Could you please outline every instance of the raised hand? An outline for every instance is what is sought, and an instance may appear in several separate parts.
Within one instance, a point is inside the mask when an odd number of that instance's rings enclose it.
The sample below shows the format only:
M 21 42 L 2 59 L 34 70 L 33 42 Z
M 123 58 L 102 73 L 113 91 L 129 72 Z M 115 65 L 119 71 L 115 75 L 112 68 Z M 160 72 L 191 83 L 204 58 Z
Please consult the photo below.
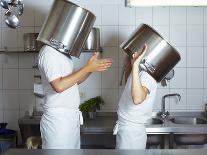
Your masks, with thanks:
M 139 66 L 140 63 L 142 59 L 147 51 L 147 46 L 145 43 L 143 47 L 140 51 L 134 53 L 132 56 L 131 62 L 132 66 Z
M 86 65 L 87 69 L 88 67 L 89 72 L 99 72 L 106 71 L 110 66 L 111 68 L 112 63 L 112 59 L 109 58 L 105 59 L 100 59 L 98 58 L 99 52 L 95 52 L 88 61 Z

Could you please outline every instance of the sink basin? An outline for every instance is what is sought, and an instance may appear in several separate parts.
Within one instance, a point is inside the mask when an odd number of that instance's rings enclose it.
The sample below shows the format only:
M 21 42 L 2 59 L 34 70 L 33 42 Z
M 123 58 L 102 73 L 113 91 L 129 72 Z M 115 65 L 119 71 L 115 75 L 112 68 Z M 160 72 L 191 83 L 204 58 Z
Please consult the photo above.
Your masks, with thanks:
M 178 145 L 202 145 L 206 143 L 207 143 L 207 134 L 175 134 L 174 136 L 174 140 L 177 146 Z M 186 117 L 178 116 L 180 117 L 175 117 L 170 119 L 170 121 L 176 124 L 181 124 L 192 125 L 207 124 L 207 120 L 203 119 L 204 118 L 194 117 Z
M 163 124 L 163 121 L 161 119 L 157 118 L 152 118 L 147 121 L 146 125 L 150 125 Z
M 193 117 L 177 117 L 169 119 L 174 123 L 177 124 L 188 124 L 192 125 L 201 124 L 207 124 L 207 120 L 201 118 Z
M 150 146 L 154 146 L 162 148 L 164 147 L 164 136 L 160 134 L 147 134 L 147 147 Z M 152 118 L 148 120 L 146 124 L 147 125 L 156 125 L 163 124 L 163 121 L 161 119 L 157 118 Z

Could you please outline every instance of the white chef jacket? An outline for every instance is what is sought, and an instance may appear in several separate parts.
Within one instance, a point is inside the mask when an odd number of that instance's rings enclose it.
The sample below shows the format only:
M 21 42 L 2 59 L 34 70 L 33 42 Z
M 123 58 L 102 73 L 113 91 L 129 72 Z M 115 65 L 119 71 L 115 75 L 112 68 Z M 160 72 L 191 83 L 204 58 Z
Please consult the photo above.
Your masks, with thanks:
M 40 51 L 38 59 L 38 67 L 40 71 L 41 77 L 42 79 L 43 91 L 45 95 L 45 102 L 43 106 L 44 109 L 51 108 L 55 108 L 59 107 L 61 108 L 78 109 L 80 102 L 80 98 L 78 89 L 78 85 L 76 84 L 68 89 L 62 92 L 63 93 L 58 93 L 54 91 L 50 84 L 50 82 L 58 78 L 66 76 L 72 73 L 73 71 L 73 63 L 72 59 L 68 56 L 64 55 L 64 54 L 59 52 L 53 48 L 49 46 L 45 45 Z
M 132 74 L 129 75 L 126 85 L 119 102 L 118 113 L 118 117 L 122 120 L 123 124 L 125 122 L 130 122 L 140 124 L 146 123 L 147 120 L 151 118 L 153 105 L 154 102 L 157 89 L 157 82 L 146 72 L 142 71 L 139 73 L 141 84 L 149 90 L 149 94 L 147 95 L 145 100 L 140 104 L 136 105 L 133 102 L 133 100 L 131 95 L 132 79 Z
M 116 148 L 119 149 L 145 149 L 146 145 L 147 138 L 146 131 L 144 123 L 151 117 L 152 109 L 154 101 L 157 88 L 157 82 L 147 73 L 143 71 L 139 73 L 141 84 L 149 90 L 149 93 L 146 98 L 141 104 L 135 105 L 132 98 L 131 94 L 132 80 L 132 74 L 129 75 L 126 85 L 119 102 L 118 115 L 118 120 L 114 128 L 114 133 L 116 136 Z
M 40 51 L 38 59 L 38 65 L 42 79 L 43 89 L 45 96 L 45 102 L 43 105 L 44 112 L 40 123 L 40 127 L 42 142 L 42 149 L 80 149 L 80 126 L 82 123 L 82 117 L 81 113 L 78 109 L 80 102 L 79 92 L 77 84 L 76 84 L 64 91 L 60 93 L 55 92 L 51 86 L 50 82 L 58 78 L 66 76 L 73 72 L 73 63 L 70 57 L 64 54 L 59 52 L 50 46 L 44 45 Z

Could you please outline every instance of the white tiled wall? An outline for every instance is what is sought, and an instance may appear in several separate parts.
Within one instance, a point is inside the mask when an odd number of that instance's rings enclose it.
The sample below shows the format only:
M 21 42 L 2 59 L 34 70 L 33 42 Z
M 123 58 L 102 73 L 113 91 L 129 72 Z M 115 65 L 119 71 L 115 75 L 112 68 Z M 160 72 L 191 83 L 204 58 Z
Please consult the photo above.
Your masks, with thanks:
M 71 0 L 74 2 L 92 11 L 97 17 L 95 24 L 101 31 L 101 40 L 104 51 L 102 57 L 111 57 L 114 62 L 112 66 L 108 72 L 92 74 L 84 83 L 80 85 L 80 91 L 82 95 L 82 101 L 101 94 L 106 102 L 101 111 L 116 111 L 118 102 L 124 86 L 119 86 L 119 82 L 121 75 L 122 64 L 124 53 L 120 50 L 119 46 L 140 23 L 146 23 L 154 27 L 162 35 L 180 52 L 182 59 L 175 68 L 175 77 L 169 82 L 167 87 L 159 86 L 154 109 L 156 111 L 160 110 L 161 99 L 164 94 L 171 93 L 177 93 L 181 94 L 181 100 L 179 103 L 174 97 L 166 100 L 168 110 L 173 111 L 202 111 L 207 100 L 207 35 L 207 8 L 203 7 L 166 7 L 128 8 L 124 6 L 124 0 Z M 39 73 L 31 67 L 35 64 L 37 54 L 27 53 L 22 54 L 0 54 L 0 121 L 7 121 L 10 127 L 15 129 L 19 127 L 17 123 L 18 118 L 24 115 L 25 112 L 35 105 L 38 110 L 43 100 L 34 96 L 32 92 L 33 90 L 33 82 L 39 81 L 33 77 Z M 31 32 L 39 32 L 42 24 L 50 9 L 53 0 L 42 0 L 40 4 L 33 0 L 24 0 L 25 4 L 25 11 L 20 20 L 22 27 L 15 30 L 9 28 L 4 24 L 3 19 L 4 10 L 0 8 L 1 15 L 0 36 L 0 49 L 7 47 L 8 50 L 16 50 L 23 49 L 23 41 L 22 37 L 24 33 Z M 85 53 L 81 55 L 81 59 L 74 59 L 75 69 L 83 66 L 92 53 Z

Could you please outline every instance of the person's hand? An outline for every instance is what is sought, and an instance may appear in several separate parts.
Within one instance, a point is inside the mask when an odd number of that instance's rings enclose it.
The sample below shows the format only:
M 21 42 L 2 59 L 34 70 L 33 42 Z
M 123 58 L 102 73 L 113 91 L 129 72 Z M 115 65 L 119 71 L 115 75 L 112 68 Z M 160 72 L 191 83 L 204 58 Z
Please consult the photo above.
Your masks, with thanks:
M 112 64 L 112 59 L 109 58 L 105 59 L 98 59 L 99 52 L 95 52 L 88 61 L 86 65 L 87 69 L 88 67 L 89 72 L 97 72 L 106 71 Z
M 147 50 L 147 46 L 145 43 L 143 47 L 141 50 L 141 51 L 136 52 L 132 55 L 131 64 L 131 65 L 137 67 L 135 66 L 139 66 L 140 63 Z

